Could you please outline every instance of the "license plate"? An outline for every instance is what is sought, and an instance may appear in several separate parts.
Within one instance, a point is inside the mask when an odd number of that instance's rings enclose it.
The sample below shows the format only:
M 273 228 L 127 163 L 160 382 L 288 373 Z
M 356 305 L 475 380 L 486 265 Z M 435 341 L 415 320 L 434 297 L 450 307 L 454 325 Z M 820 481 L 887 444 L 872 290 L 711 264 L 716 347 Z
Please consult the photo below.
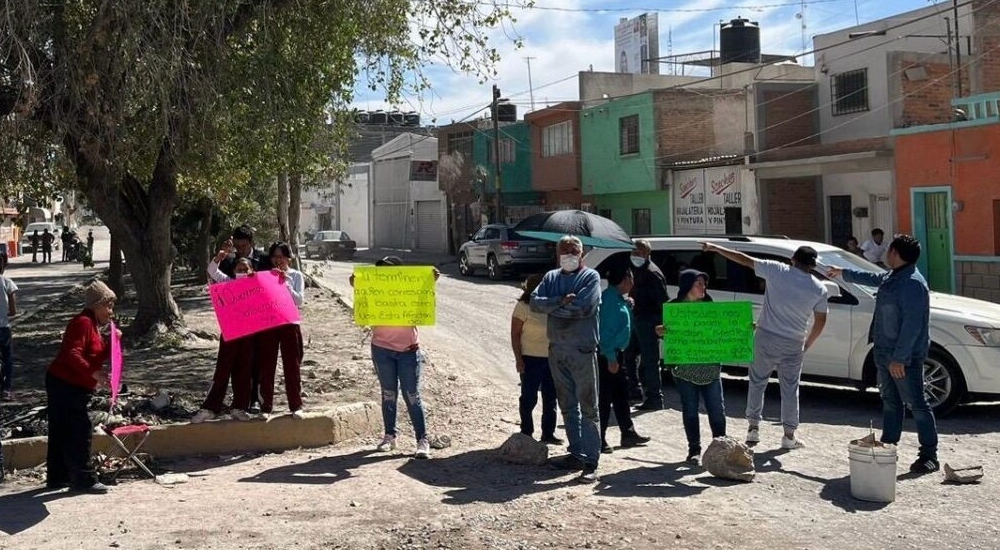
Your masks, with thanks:
M 528 252 L 537 252 L 537 246 L 528 246 L 527 249 Z

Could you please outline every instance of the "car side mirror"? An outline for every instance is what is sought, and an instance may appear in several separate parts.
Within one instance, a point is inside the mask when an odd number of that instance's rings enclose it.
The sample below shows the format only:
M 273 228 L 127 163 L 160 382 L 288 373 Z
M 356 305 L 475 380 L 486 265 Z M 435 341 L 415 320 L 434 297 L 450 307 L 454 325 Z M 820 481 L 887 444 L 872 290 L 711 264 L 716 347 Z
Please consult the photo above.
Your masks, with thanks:
M 837 298 L 842 296 L 841 287 L 837 283 L 828 280 L 820 281 L 826 290 L 827 290 L 828 298 Z

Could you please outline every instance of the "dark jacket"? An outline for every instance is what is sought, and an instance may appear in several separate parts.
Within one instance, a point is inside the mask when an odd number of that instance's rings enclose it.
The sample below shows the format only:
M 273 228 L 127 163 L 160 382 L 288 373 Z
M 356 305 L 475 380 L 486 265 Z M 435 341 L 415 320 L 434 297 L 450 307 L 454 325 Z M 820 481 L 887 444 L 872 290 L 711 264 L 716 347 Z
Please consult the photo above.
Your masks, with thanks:
M 683 302 L 686 296 L 690 291 L 698 277 L 704 277 L 707 286 L 709 279 L 707 274 L 694 269 L 686 269 L 680 273 L 679 280 L 679 287 L 677 297 L 669 302 L 676 303 Z M 713 301 L 706 291 L 705 298 L 701 301 L 708 302 Z
M 249 257 L 252 266 L 255 271 L 267 271 L 273 268 L 270 258 L 267 254 L 258 249 L 254 248 Z M 235 269 L 237 258 L 233 257 L 228 257 L 219 264 L 219 270 L 231 278 L 235 278 Z
M 634 301 L 634 315 L 641 317 L 662 317 L 662 307 L 669 299 L 666 287 L 666 279 L 661 271 L 652 261 L 648 260 L 642 267 L 633 269 L 634 285 L 630 295 Z
M 926 357 L 929 350 L 929 316 L 930 312 L 929 291 L 926 281 L 915 265 L 909 264 L 900 268 L 882 273 L 872 273 L 849 269 L 843 269 L 844 281 L 878 287 L 874 313 L 870 327 L 868 340 L 878 349 L 890 351 L 892 361 L 907 364 L 912 360 Z
M 96 389 L 96 381 L 93 376 L 110 357 L 110 342 L 99 333 L 97 319 L 91 310 L 85 310 L 71 319 L 64 333 L 60 349 L 56 357 L 48 368 L 48 372 L 55 377 L 67 383 L 89 390 Z

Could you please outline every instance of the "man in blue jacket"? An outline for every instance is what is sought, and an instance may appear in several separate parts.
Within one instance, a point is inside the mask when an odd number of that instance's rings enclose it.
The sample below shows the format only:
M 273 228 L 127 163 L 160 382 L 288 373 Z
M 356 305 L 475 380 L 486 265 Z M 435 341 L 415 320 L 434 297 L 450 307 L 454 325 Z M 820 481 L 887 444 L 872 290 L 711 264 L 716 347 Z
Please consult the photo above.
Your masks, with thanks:
M 884 259 L 891 271 L 875 273 L 832 267 L 827 271 L 829 277 L 843 277 L 844 281 L 878 287 L 874 314 L 869 332 L 869 342 L 873 344 L 873 353 L 883 405 L 883 421 L 881 442 L 897 445 L 901 436 L 905 405 L 911 409 L 917 428 L 919 447 L 919 457 L 910 467 L 910 472 L 929 473 L 940 469 L 937 455 L 938 439 L 934 414 L 923 393 L 923 365 L 929 350 L 929 291 L 926 281 L 915 265 L 921 254 L 920 243 L 910 235 L 897 235 L 889 246 Z
M 583 483 L 593 483 L 598 480 L 596 472 L 600 454 L 600 438 L 598 426 L 598 395 L 596 355 L 599 339 L 598 314 L 600 303 L 600 277 L 596 271 L 582 265 L 583 243 L 576 237 L 566 235 L 560 240 L 557 247 L 561 268 L 549 271 L 531 295 L 530 306 L 533 311 L 547 314 L 547 333 L 549 340 L 549 361 L 569 444 L 569 454 L 552 461 L 554 467 L 570 470 L 583 470 L 578 480 Z

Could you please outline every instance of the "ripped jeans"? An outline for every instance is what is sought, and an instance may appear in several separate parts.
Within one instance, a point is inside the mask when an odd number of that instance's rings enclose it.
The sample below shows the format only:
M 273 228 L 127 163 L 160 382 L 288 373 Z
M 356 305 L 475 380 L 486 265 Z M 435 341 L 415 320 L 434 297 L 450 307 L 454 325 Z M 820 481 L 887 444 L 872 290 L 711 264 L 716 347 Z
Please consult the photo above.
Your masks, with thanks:
M 382 394 L 382 412 L 386 435 L 396 436 L 397 403 L 400 388 L 418 441 L 426 437 L 425 415 L 419 389 L 424 357 L 421 350 L 400 352 L 372 345 L 372 357 L 378 377 Z

